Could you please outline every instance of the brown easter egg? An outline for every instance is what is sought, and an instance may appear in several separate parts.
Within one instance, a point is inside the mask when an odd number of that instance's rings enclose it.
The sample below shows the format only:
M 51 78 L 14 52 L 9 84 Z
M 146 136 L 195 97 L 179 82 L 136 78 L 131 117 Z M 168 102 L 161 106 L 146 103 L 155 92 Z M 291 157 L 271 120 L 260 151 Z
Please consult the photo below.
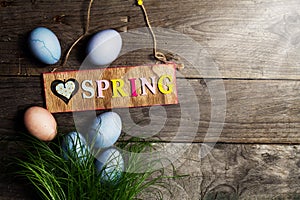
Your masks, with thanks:
M 41 107 L 35 106 L 33 106 L 26 110 L 26 111 L 24 115 L 24 123 L 26 127 L 30 134 L 43 141 L 50 141 L 55 138 L 55 137 L 57 133 L 57 124 L 55 119 L 51 113 L 46 109 Z

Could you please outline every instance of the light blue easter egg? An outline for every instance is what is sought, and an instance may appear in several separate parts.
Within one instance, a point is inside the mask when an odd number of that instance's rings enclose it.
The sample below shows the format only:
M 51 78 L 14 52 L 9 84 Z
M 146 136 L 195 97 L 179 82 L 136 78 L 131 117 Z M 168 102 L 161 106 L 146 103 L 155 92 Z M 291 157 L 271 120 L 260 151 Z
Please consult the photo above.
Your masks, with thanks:
M 29 47 L 33 55 L 40 61 L 46 64 L 54 64 L 58 62 L 61 56 L 61 47 L 58 39 L 54 33 L 50 30 L 46 28 L 42 27 L 38 27 L 33 30 L 30 34 L 29 39 L 28 37 Z
M 123 158 L 121 154 L 117 149 L 111 147 L 107 149 L 106 149 L 102 152 L 100 154 L 97 158 L 95 163 L 98 173 L 100 173 L 101 181 L 105 182 L 116 183 L 121 177 L 124 170 L 124 162 Z
M 91 128 L 89 134 L 90 145 L 96 148 L 106 148 L 112 146 L 118 139 L 121 133 L 122 126 L 122 122 L 120 117 L 117 113 L 113 112 L 106 112 L 104 113 L 99 115 L 93 120 Z
M 63 157 L 67 160 L 70 158 L 77 160 L 81 162 L 86 161 L 89 156 L 90 152 L 85 139 L 80 133 L 76 132 L 70 132 L 70 133 L 64 136 L 62 143 Z
M 94 35 L 89 42 L 87 48 L 87 52 L 88 56 L 87 58 L 92 64 L 99 65 L 106 65 L 112 63 L 118 56 L 121 50 L 122 46 L 122 39 L 119 33 L 116 31 L 112 29 L 108 29 L 99 32 Z

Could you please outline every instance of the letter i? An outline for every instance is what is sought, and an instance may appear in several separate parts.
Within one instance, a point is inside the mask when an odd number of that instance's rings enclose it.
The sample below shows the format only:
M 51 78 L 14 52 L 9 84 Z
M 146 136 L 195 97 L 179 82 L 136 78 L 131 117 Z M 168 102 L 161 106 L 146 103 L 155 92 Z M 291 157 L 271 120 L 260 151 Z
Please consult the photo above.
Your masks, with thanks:
M 133 78 L 130 78 L 132 79 L 127 79 L 130 81 L 131 87 L 131 96 L 133 97 L 137 97 L 138 95 L 136 91 L 136 85 L 135 80 L 137 79 Z

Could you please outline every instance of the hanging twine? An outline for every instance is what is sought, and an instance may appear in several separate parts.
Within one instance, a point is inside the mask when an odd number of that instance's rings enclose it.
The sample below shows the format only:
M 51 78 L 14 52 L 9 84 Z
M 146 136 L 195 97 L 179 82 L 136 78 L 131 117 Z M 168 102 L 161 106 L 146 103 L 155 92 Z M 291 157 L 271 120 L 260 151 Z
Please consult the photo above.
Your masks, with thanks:
M 90 22 L 90 17 L 91 9 L 93 1 L 94 0 L 90 0 L 89 6 L 88 8 L 87 17 L 86 26 L 84 30 L 84 32 L 72 45 L 69 49 L 65 57 L 65 59 L 62 65 L 62 66 L 66 66 L 64 65 L 66 64 L 72 50 L 80 40 L 84 38 L 88 33 Z
M 156 60 L 157 58 L 157 60 L 162 62 L 165 63 L 167 62 L 167 59 L 165 55 L 161 52 L 157 51 L 157 42 L 156 37 L 151 25 L 148 15 L 147 11 L 143 3 L 143 0 L 137 0 L 137 4 L 141 7 L 145 17 L 147 25 L 151 33 L 153 40 L 153 53 Z
M 157 51 L 157 43 L 156 36 L 151 25 L 148 15 L 147 11 L 144 5 L 143 0 L 137 0 L 137 4 L 141 7 L 145 17 L 146 22 L 151 34 L 153 41 L 153 52 L 155 59 L 163 63 L 167 63 L 169 60 L 173 60 L 178 61 L 180 60 L 180 58 L 175 56 L 172 54 L 165 55 L 164 53 Z M 177 69 L 180 70 L 184 68 L 184 64 L 182 63 L 177 63 Z
M 144 14 L 147 25 L 151 33 L 153 41 L 153 52 L 155 59 L 163 63 L 167 63 L 169 60 L 173 59 L 178 61 L 179 59 L 172 55 L 171 54 L 167 56 L 164 53 L 157 51 L 157 43 L 156 36 L 151 25 L 148 15 L 147 11 L 144 5 L 143 0 L 137 0 L 137 4 L 141 7 Z M 78 43 L 81 40 L 88 34 L 90 24 L 91 8 L 94 0 L 90 0 L 87 12 L 87 16 L 86 25 L 84 31 L 84 32 L 71 46 L 67 52 L 61 66 L 64 67 L 66 64 L 69 58 L 70 54 L 73 49 Z M 181 69 L 185 66 L 182 64 L 183 63 L 179 64 L 178 69 Z M 51 72 L 55 72 L 58 68 L 59 67 L 55 67 Z
M 76 40 L 75 41 L 71 46 L 67 52 L 65 56 L 64 60 L 62 64 L 62 68 L 63 67 L 65 66 L 67 62 L 71 52 L 75 46 L 76 46 L 78 42 L 84 38 L 88 33 L 90 24 L 90 20 L 91 10 L 92 4 L 94 0 L 90 0 L 87 13 L 87 17 L 85 29 L 84 28 L 84 33 Z M 51 72 L 55 72 L 58 68 L 56 68 L 58 67 L 54 68 Z

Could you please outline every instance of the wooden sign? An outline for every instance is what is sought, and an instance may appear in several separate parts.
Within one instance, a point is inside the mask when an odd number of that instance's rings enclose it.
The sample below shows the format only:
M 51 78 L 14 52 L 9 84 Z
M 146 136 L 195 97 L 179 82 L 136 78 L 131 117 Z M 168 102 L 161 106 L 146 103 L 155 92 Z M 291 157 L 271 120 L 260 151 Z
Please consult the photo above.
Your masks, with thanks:
M 72 71 L 47 73 L 43 73 L 45 97 L 47 109 L 52 113 L 61 112 L 81 111 L 86 110 L 97 110 L 117 108 L 128 107 L 136 107 L 158 105 L 178 104 L 176 85 L 175 65 L 171 64 L 160 64 L 160 65 L 125 67 L 117 67 L 101 69 Z

